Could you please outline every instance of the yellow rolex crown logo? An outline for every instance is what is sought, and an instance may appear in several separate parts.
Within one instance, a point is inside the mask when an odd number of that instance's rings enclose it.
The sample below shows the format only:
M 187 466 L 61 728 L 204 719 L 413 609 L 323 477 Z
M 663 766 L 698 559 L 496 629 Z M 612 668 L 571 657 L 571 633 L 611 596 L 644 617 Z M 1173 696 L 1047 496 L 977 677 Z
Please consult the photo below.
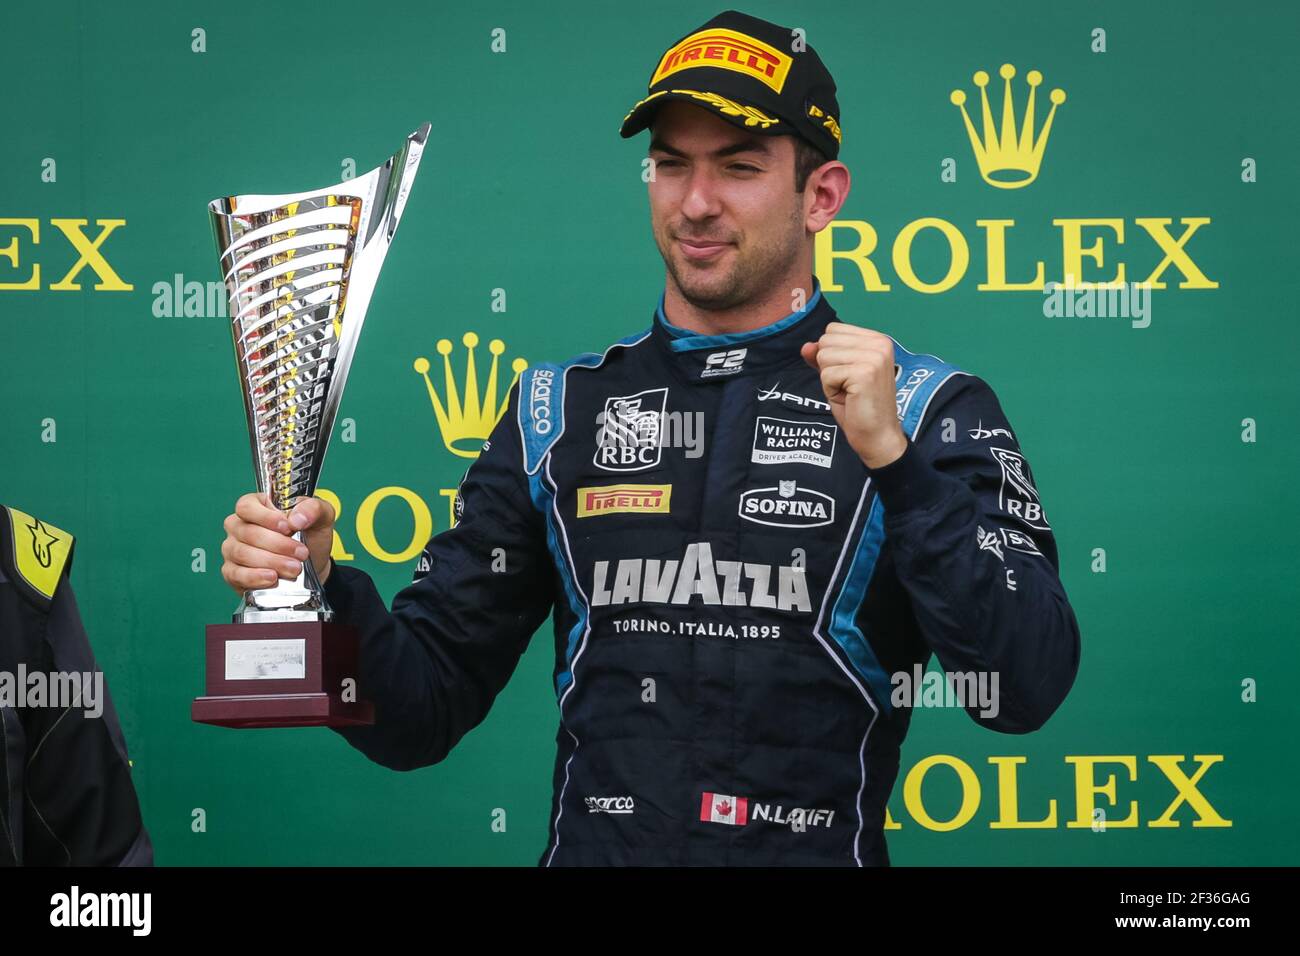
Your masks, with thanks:
M 453 454 L 465 458 L 478 458 L 482 445 L 506 410 L 505 396 L 527 366 L 523 358 L 515 358 L 511 364 L 514 376 L 504 390 L 498 390 L 498 362 L 505 349 L 504 341 L 495 338 L 488 345 L 492 358 L 486 386 L 480 393 L 474 353 L 480 339 L 474 332 L 467 332 L 461 339 L 468 352 L 465 365 L 464 388 L 458 388 L 450 357 L 454 344 L 448 339 L 439 340 L 436 347 L 443 360 L 445 400 L 436 391 L 429 375 L 430 361 L 422 356 L 413 363 L 414 370 L 423 377 L 445 447 Z
M 1051 108 L 1036 138 L 1034 128 L 1036 91 L 1043 79 L 1040 71 L 1032 70 L 1024 77 L 1030 90 L 1021 128 L 1017 135 L 1011 80 L 1016 74 L 1015 66 L 1005 63 L 998 72 L 1004 81 L 1000 131 L 995 124 L 987 93 L 988 75 L 983 69 L 973 74 L 973 81 L 981 91 L 982 137 L 978 134 L 965 106 L 966 94 L 961 90 L 953 90 L 950 101 L 959 107 L 983 180 L 992 186 L 1005 189 L 1023 188 L 1036 179 L 1057 107 L 1066 100 L 1065 92 L 1058 88 L 1050 92 Z

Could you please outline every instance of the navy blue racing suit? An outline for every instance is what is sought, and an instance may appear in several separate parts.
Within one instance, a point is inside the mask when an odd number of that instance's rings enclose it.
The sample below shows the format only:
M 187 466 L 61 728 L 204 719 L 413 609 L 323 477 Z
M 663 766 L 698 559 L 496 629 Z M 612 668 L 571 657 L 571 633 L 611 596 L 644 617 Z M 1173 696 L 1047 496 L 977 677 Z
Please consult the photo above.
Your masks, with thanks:
M 994 731 L 1022 734 L 1040 728 L 1061 703 L 1074 681 L 1081 649 L 1077 623 L 1059 578 L 1056 547 L 1027 462 L 994 393 L 980 378 L 896 346 L 897 410 L 909 445 L 899 460 L 869 471 L 835 423 L 818 377 L 799 355 L 837 317 L 818 287 L 805 309 L 752 332 L 705 337 L 671 325 L 660 304 L 650 328 L 595 354 L 528 368 L 510 393 L 508 408 L 460 485 L 458 524 L 428 541 L 412 584 L 397 593 L 390 612 L 363 571 L 335 566 L 325 590 L 340 619 L 363 631 L 359 691 L 376 702 L 377 724 L 338 732 L 385 767 L 408 769 L 437 763 L 485 716 L 544 617 L 553 611 L 558 732 L 549 838 L 540 865 L 888 865 L 883 823 L 910 717 L 912 695 L 895 693 L 895 675 L 915 676 L 934 654 L 948 673 L 998 676 L 995 707 L 965 697 L 966 712 Z

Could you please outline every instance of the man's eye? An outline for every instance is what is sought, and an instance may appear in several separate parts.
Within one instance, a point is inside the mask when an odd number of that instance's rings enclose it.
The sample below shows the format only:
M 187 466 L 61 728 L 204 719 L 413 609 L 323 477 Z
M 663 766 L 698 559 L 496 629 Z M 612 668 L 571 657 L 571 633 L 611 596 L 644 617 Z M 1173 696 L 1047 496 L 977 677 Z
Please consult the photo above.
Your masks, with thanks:
M 733 170 L 746 173 L 753 172 L 759 172 L 758 168 L 748 164 L 732 164 L 730 168 Z
M 658 168 L 679 166 L 680 162 L 676 160 L 663 159 L 654 161 L 654 165 Z

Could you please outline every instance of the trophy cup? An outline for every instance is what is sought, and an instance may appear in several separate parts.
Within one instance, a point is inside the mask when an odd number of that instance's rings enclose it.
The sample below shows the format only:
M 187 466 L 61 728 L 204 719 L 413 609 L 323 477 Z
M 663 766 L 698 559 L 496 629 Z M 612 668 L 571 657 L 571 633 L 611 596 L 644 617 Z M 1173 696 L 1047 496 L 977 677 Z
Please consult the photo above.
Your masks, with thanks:
M 313 495 L 367 308 L 418 168 L 431 125 L 425 124 L 381 167 L 329 188 L 293 194 L 232 196 L 212 201 L 209 209 L 228 298 L 234 349 L 241 383 L 258 490 L 287 515 L 298 498 Z M 373 723 L 373 706 L 357 695 L 358 633 L 336 621 L 309 559 L 296 579 L 245 593 L 231 623 L 206 627 L 206 695 L 192 701 L 193 721 L 232 727 L 346 726 Z

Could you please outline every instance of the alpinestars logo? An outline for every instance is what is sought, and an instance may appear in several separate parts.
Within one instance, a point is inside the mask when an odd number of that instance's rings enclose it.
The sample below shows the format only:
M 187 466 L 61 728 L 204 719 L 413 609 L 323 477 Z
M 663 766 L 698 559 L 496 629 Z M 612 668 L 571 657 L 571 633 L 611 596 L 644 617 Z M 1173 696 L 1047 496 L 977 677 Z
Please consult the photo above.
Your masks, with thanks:
M 1028 476 L 1024 457 L 1017 452 L 1006 449 L 990 448 L 990 453 L 1001 466 L 1003 477 L 999 495 L 999 504 L 1005 513 L 1022 521 L 1029 527 L 1039 530 L 1051 530 L 1041 505 L 1038 491 Z
M 705 606 L 745 606 L 811 612 L 811 603 L 805 568 L 723 560 L 714 560 L 709 542 L 688 544 L 682 559 L 622 559 L 614 563 L 611 581 L 611 561 L 605 560 L 594 562 L 590 605 L 601 606 L 638 603 L 688 605 L 697 594 Z
M 1000 561 L 1005 561 L 1002 549 L 1002 542 L 996 531 L 987 531 L 981 526 L 977 526 L 977 538 L 980 549 L 989 551 L 996 555 Z
M 732 375 L 742 371 L 747 349 L 738 349 L 713 353 L 707 356 L 705 366 L 701 374 L 701 378 L 708 378 Z
M 629 396 L 616 396 L 607 398 L 604 410 L 598 418 L 597 448 L 593 460 L 596 466 L 607 471 L 626 472 L 642 471 L 660 465 L 662 450 L 660 439 L 663 427 L 668 388 L 646 390 Z

